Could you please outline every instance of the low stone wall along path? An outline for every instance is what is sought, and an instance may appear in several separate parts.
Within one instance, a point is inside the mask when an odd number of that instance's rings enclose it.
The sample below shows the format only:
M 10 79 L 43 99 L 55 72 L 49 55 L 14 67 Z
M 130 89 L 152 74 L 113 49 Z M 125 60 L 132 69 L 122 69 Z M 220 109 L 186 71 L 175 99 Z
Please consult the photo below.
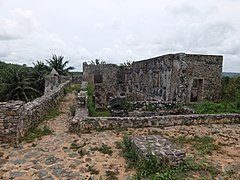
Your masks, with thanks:
M 97 151 L 90 151 L 91 147 L 100 145 L 109 139 L 102 135 L 98 137 L 94 137 L 94 134 L 86 134 L 81 137 L 68 132 L 69 122 L 71 118 L 69 108 L 71 104 L 75 103 L 76 98 L 74 94 L 69 94 L 60 102 L 59 107 L 62 115 L 44 122 L 38 126 L 41 128 L 45 125 L 49 126 L 53 130 L 53 134 L 45 136 L 36 140 L 31 143 L 23 142 L 16 147 L 11 147 L 7 144 L 0 144 L 0 179 L 20 179 L 24 180 L 37 179 L 49 180 L 54 179 L 67 179 L 71 180 L 78 179 L 82 180 L 91 178 L 92 179 L 99 179 L 100 174 L 104 178 L 105 171 L 110 169 L 110 167 L 114 168 L 118 168 L 119 171 L 124 172 L 119 174 L 119 178 L 124 178 L 129 175 L 124 170 L 124 159 L 118 156 L 117 152 L 111 155 L 112 159 L 109 159 L 109 155 L 102 154 Z M 76 144 L 80 144 L 82 147 L 86 146 L 86 152 L 79 153 L 76 149 Z M 89 169 L 91 167 L 100 170 L 99 175 L 90 175 L 93 173 Z M 112 144 L 108 143 L 109 146 L 114 146 L 114 141 Z M 88 144 L 87 141 L 93 141 Z

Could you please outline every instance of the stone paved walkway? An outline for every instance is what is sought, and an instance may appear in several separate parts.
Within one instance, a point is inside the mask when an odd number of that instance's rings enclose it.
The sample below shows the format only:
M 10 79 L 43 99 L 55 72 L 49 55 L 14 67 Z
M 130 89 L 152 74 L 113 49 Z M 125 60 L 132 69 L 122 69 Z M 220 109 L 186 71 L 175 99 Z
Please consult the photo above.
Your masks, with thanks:
M 98 146 L 105 142 L 109 146 L 114 148 L 116 142 L 106 142 L 111 140 L 111 136 L 105 136 L 104 132 L 100 134 L 97 133 L 87 134 L 80 136 L 68 133 L 68 123 L 71 117 L 69 110 L 70 105 L 75 102 L 75 94 L 68 94 L 60 104 L 59 107 L 62 114 L 55 118 L 42 123 L 40 126 L 47 124 L 53 131 L 52 135 L 45 136 L 40 139 L 35 140 L 33 143 L 22 142 L 19 146 L 14 148 L 6 145 L 0 145 L 0 179 L 41 179 L 45 180 L 58 179 L 99 179 L 100 176 L 104 177 L 105 171 L 108 170 L 114 170 L 123 172 L 123 174 L 118 174 L 119 179 L 123 179 L 128 178 L 128 174 L 126 174 L 124 168 L 125 162 L 123 158 L 119 157 L 117 152 L 113 152 L 111 156 L 107 154 L 103 154 L 97 151 L 91 151 L 91 148 Z M 81 156 L 71 148 L 71 144 L 83 144 L 83 146 L 87 145 L 85 154 Z M 93 167 L 100 171 L 98 175 L 92 175 L 88 170 L 89 166 Z M 119 141 L 122 139 L 119 136 Z

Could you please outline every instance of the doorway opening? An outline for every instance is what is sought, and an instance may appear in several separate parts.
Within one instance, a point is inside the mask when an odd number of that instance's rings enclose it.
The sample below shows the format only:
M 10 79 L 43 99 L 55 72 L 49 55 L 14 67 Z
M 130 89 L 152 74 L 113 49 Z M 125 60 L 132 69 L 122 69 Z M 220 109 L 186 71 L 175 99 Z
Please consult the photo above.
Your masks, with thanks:
M 194 78 L 192 82 L 191 95 L 191 102 L 198 102 L 203 100 L 203 79 L 195 78 Z

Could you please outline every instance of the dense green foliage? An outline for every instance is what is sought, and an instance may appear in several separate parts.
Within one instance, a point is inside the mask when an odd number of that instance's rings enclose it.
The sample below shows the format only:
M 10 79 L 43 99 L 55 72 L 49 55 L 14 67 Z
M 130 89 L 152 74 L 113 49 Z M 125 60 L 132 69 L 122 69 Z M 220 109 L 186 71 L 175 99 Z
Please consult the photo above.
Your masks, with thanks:
M 231 102 L 235 102 L 235 101 L 240 99 L 240 77 L 223 77 L 222 80 L 222 97 L 224 101 Z
M 0 101 L 15 100 L 20 100 L 28 102 L 29 101 L 41 95 L 42 94 L 40 85 L 38 79 L 37 80 L 35 76 L 34 78 L 34 73 L 33 68 L 30 68 L 24 65 L 23 66 L 12 64 L 1 63 L 3 68 L 0 69 Z
M 212 114 L 229 113 L 240 113 L 240 99 L 236 99 L 236 101 L 234 102 L 221 102 L 217 103 L 213 102 L 208 102 L 194 103 L 193 106 L 196 111 L 197 114 Z
M 58 71 L 59 74 L 64 75 L 69 75 L 68 71 L 74 69 L 73 67 L 66 67 L 69 61 L 63 61 L 64 56 L 59 56 L 53 55 L 52 59 L 46 60 L 49 66 L 45 65 L 44 62 L 40 61 L 33 63 L 34 67 L 28 67 L 25 65 L 12 64 L 3 62 L 0 61 L 0 101 L 17 100 L 21 100 L 26 102 L 30 101 L 39 96 L 43 95 L 44 91 L 44 79 L 46 75 L 50 73 L 51 69 L 54 68 Z

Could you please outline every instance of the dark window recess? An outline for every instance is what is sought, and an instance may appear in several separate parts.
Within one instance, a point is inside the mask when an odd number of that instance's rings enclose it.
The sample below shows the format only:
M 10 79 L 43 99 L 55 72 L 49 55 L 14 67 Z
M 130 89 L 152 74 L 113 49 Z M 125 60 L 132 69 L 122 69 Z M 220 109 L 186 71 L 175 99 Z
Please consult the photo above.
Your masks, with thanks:
M 94 77 L 94 83 L 103 83 L 103 75 L 99 74 L 95 74 Z

